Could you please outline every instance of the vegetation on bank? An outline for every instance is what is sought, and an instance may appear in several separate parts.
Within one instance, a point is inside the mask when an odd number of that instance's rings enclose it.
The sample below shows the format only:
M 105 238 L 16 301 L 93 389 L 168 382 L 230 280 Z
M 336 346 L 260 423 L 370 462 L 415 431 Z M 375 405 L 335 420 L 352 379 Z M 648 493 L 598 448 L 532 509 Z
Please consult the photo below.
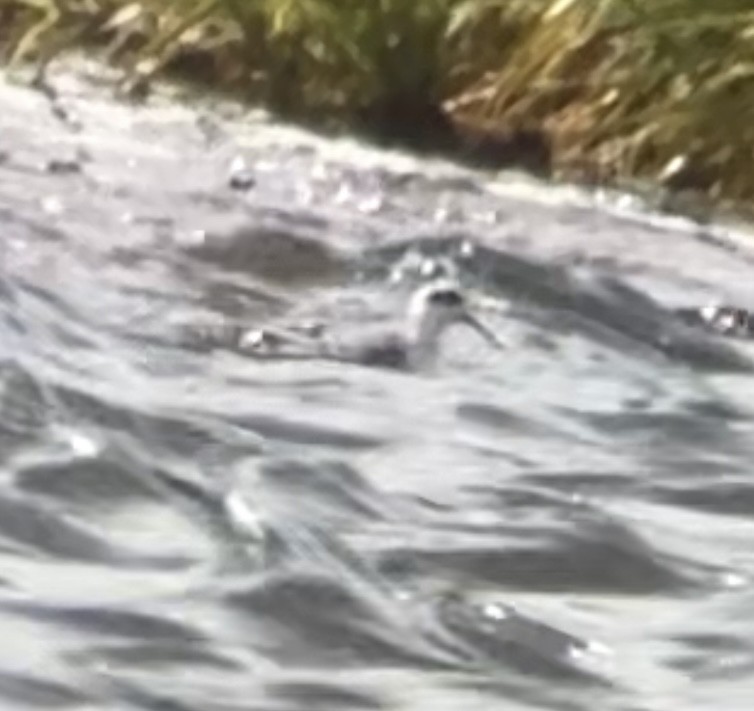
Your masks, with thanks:
M 0 0 L 0 49 L 9 63 L 33 59 L 42 66 L 64 48 L 83 45 L 101 48 L 108 59 L 125 67 L 130 88 L 137 88 L 162 69 L 178 70 L 302 118 L 377 124 L 416 137 L 450 132 L 486 154 L 551 170 L 559 176 L 606 183 L 638 178 L 701 191 L 712 197 L 747 202 L 754 196 L 754 0 L 536 0 Z

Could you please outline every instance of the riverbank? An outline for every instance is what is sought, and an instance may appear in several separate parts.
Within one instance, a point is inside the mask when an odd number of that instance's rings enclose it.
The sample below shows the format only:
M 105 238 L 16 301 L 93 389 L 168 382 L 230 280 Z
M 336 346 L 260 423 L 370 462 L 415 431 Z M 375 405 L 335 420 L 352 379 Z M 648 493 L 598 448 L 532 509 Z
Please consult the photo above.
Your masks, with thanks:
M 750 169 L 754 138 L 754 88 L 749 35 L 754 25 L 754 15 L 743 0 L 731 0 L 712 12 L 688 0 L 665 0 L 649 4 L 636 0 L 529 0 L 522 2 L 479 0 L 384 0 L 372 3 L 327 0 L 246 2 L 239 0 L 199 0 L 195 2 L 100 0 L 77 4 L 64 0 L 0 0 L 0 44 L 6 62 L 36 61 L 42 67 L 64 49 L 86 45 L 125 70 L 124 88 L 135 95 L 145 90 L 151 78 L 165 70 L 267 105 L 285 115 L 319 123 L 364 128 L 427 147 L 451 148 L 489 165 L 519 165 L 541 174 L 592 184 L 623 185 L 630 182 L 658 185 L 675 195 L 703 196 L 711 202 L 745 207 L 754 194 L 754 175 Z

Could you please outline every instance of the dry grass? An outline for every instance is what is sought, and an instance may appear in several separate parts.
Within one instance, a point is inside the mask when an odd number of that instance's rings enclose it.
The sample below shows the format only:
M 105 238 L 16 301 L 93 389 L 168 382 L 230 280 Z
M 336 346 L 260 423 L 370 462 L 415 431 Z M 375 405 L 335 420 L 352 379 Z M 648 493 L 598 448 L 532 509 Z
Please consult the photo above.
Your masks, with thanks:
M 162 68 L 178 69 L 216 85 L 232 88 L 284 111 L 307 117 L 336 116 L 346 121 L 375 115 L 398 124 L 443 112 L 462 134 L 511 142 L 521 135 L 537 135 L 550 146 L 555 173 L 601 181 L 639 177 L 703 191 L 711 196 L 748 202 L 754 195 L 754 180 L 750 166 L 754 144 L 754 0 L 673 0 L 337 0 L 0 0 L 0 45 L 8 62 L 36 59 L 41 68 L 64 47 L 85 44 L 102 49 L 110 60 L 122 65 L 132 86 L 141 85 Z
M 521 124 L 534 125 L 551 138 L 556 169 L 565 174 L 584 173 L 596 179 L 643 177 L 707 192 L 711 196 L 748 201 L 754 194 L 750 167 L 754 142 L 754 8 L 753 0 L 729 0 L 716 3 L 714 9 L 701 0 L 604 0 L 599 2 L 565 0 L 549 3 L 532 27 L 519 36 L 514 50 L 497 66 L 447 105 L 457 118 L 470 125 L 492 124 L 496 130 L 516 130 Z

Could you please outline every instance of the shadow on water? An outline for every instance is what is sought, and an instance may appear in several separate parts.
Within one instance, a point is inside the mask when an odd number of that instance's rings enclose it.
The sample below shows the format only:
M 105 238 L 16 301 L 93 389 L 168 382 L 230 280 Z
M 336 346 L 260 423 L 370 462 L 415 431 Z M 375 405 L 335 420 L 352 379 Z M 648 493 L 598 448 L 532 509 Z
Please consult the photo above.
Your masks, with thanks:
M 218 117 L 218 138 L 209 150 L 195 112 L 158 105 L 135 112 L 79 87 L 68 98 L 86 129 L 54 145 L 37 133 L 64 130 L 40 117 L 36 96 L 17 89 L 0 141 L 7 159 L 0 167 L 0 558 L 0 698 L 17 708 L 236 709 L 507 708 L 610 709 L 696 709 L 726 676 L 726 666 L 752 667 L 747 581 L 752 570 L 750 348 L 745 339 L 725 339 L 678 316 L 728 275 L 728 298 L 748 298 L 748 275 L 731 252 L 678 227 L 660 228 L 649 220 L 493 194 L 484 175 L 396 157 Z M 413 369 L 372 367 L 326 357 L 325 340 L 398 321 L 415 288 L 443 278 L 459 285 L 476 318 L 503 343 L 502 351 L 460 325 L 444 332 L 435 358 Z M 71 141 L 90 156 L 75 173 L 44 168 Z M 286 340 L 312 347 L 305 358 L 290 358 L 274 349 Z M 227 167 L 240 155 L 247 181 L 229 180 Z

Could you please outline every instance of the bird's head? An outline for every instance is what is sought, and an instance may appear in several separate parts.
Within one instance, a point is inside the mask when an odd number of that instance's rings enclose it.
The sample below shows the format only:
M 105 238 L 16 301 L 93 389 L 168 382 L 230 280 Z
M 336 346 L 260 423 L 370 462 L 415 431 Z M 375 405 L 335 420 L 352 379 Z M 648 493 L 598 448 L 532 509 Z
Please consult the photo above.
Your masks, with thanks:
M 500 343 L 492 332 L 480 323 L 469 311 L 469 302 L 461 287 L 456 283 L 444 280 L 426 285 L 419 289 L 413 296 L 410 303 L 408 317 L 411 326 L 418 333 L 420 338 L 435 339 L 445 327 L 455 323 L 464 323 L 472 328 L 498 348 Z

